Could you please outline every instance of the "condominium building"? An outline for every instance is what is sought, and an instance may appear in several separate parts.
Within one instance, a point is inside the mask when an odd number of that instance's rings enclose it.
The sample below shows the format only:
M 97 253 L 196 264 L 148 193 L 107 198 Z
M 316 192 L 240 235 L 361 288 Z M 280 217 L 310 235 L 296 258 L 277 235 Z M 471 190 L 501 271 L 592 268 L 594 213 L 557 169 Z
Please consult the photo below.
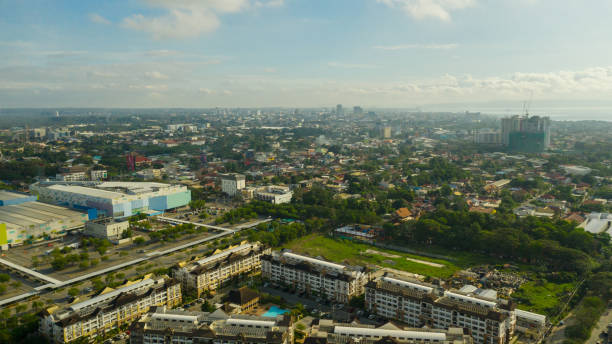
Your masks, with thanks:
M 268 254 L 272 251 L 257 241 L 256 243 L 243 243 L 239 245 L 222 251 L 218 250 L 209 256 L 189 263 L 180 263 L 172 269 L 172 273 L 173 277 L 180 281 L 184 288 L 185 292 L 194 292 L 199 297 L 205 290 L 214 290 L 224 283 L 241 274 L 253 271 L 259 271 L 261 264 L 260 259 L 262 255 Z
M 466 286 L 458 290 L 447 290 L 415 280 L 400 279 L 389 274 L 385 274 L 367 284 L 365 298 L 366 310 L 385 318 L 401 321 L 411 326 L 420 327 L 425 325 L 433 328 L 444 329 L 455 327 L 467 329 L 477 344 L 499 344 L 508 343 L 516 328 L 517 318 L 525 319 L 524 313 L 517 314 L 514 303 L 502 299 L 498 299 L 495 290 L 484 290 L 471 286 Z
M 280 315 L 275 318 L 267 317 L 240 315 L 229 316 L 219 309 L 213 313 L 180 311 L 176 310 L 168 310 L 164 307 L 157 307 L 132 325 L 130 329 L 130 344 L 155 344 L 160 343 L 203 344 L 207 343 L 214 344 L 265 343 L 276 344 L 286 344 L 293 343 L 293 323 L 290 315 Z
M 62 310 L 52 307 L 44 311 L 40 326 L 40 332 L 53 342 L 58 343 L 67 343 L 82 337 L 97 336 L 125 324 L 129 324 L 147 312 L 153 306 L 162 306 L 173 307 L 182 303 L 182 297 L 180 283 L 172 279 L 154 279 L 146 277 L 141 280 L 127 283 L 117 289 L 107 288 L 97 296 L 84 301 L 71 304 Z
M 364 268 L 352 267 L 285 251 L 283 252 L 275 252 L 261 257 L 262 276 L 274 283 L 287 285 L 297 290 L 320 296 L 337 302 L 346 303 L 354 296 L 363 294 L 365 285 L 369 279 L 369 273 Z
M 464 333 L 463 329 L 459 328 L 449 328 L 449 330 L 421 328 L 414 328 L 404 327 L 397 324 L 388 323 L 378 327 L 371 325 L 351 323 L 336 323 L 332 320 L 326 320 L 322 319 L 314 322 L 308 332 L 308 336 L 304 343 L 307 344 L 339 344 L 358 343 L 362 344 L 395 343 L 448 344 L 473 344 L 472 337 Z
M 244 189 L 246 185 L 245 180 L 245 176 L 241 174 L 226 174 L 221 176 L 221 187 L 223 192 L 232 197 L 239 193 L 241 189 Z

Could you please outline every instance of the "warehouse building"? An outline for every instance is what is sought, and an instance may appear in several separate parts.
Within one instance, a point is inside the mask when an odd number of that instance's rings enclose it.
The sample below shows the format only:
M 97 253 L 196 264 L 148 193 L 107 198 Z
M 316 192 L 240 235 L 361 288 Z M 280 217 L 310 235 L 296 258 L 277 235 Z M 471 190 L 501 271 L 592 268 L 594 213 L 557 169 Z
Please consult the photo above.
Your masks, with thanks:
M 98 295 L 85 301 L 70 304 L 65 308 L 59 309 L 55 306 L 43 311 L 43 318 L 40 324 L 40 332 L 54 343 L 64 343 L 71 342 L 83 337 L 94 338 L 118 327 L 123 324 L 129 324 L 148 312 L 152 306 L 162 306 L 173 307 L 182 303 L 182 297 L 180 284 L 177 280 L 163 278 L 155 279 L 146 277 L 141 280 L 135 281 L 129 281 L 117 289 L 107 288 Z
M 6 250 L 10 247 L 20 245 L 29 240 L 36 240 L 44 237 L 53 238 L 65 235 L 69 231 L 75 229 L 82 228 L 88 220 L 88 214 L 71 210 L 63 207 L 37 202 L 35 196 L 28 195 L 4 191 L 0 191 L 0 246 L 2 250 Z
M 73 208 L 86 210 L 90 213 L 90 217 L 94 218 L 100 215 L 117 218 L 130 216 L 141 213 L 153 215 L 172 209 L 188 205 L 191 200 L 190 190 L 186 186 L 149 182 L 42 182 L 31 185 L 31 189 L 39 195 L 42 201 L 68 206 Z

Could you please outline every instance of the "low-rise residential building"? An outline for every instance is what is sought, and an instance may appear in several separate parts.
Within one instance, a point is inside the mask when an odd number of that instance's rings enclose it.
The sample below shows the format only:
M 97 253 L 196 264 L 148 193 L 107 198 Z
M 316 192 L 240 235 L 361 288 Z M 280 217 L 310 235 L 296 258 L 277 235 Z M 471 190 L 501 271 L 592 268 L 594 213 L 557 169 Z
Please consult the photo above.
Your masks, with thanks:
M 319 259 L 284 251 L 261 256 L 262 277 L 274 283 L 287 285 L 297 290 L 327 298 L 336 302 L 347 303 L 353 297 L 363 294 L 365 285 L 369 279 L 369 273 L 363 268 L 350 266 L 334 263 Z
M 365 344 L 408 343 L 437 344 L 470 344 L 474 342 L 469 334 L 464 334 L 463 328 L 450 328 L 446 330 L 439 329 L 415 328 L 403 327 L 397 324 L 388 323 L 378 327 L 370 325 L 351 323 L 336 323 L 332 320 L 326 320 L 322 319 L 313 323 L 304 344 L 339 344 L 358 343 Z
M 94 337 L 125 324 L 129 324 L 148 312 L 152 306 L 166 306 L 170 308 L 179 305 L 182 301 L 181 286 L 177 280 L 161 278 L 157 279 L 146 277 L 139 281 L 129 282 L 116 289 L 107 288 L 98 295 L 87 300 L 71 304 L 62 309 L 52 307 L 44 311 L 40 326 L 40 332 L 54 343 L 67 343 L 83 337 Z
M 483 290 L 469 285 L 457 290 L 447 290 L 415 280 L 401 279 L 390 274 L 386 274 L 370 282 L 366 286 L 365 304 L 368 311 L 388 319 L 398 320 L 415 327 L 428 326 L 433 328 L 446 329 L 453 327 L 466 328 L 471 334 L 476 344 L 499 344 L 508 343 L 516 330 L 522 331 L 525 327 L 517 327 L 517 319 L 524 319 L 525 324 L 535 317 L 541 320 L 543 316 L 528 312 L 521 311 L 517 313 L 512 302 L 497 298 L 497 293 L 492 290 Z
M 163 307 L 158 307 L 142 317 L 139 321 L 134 323 L 130 329 L 130 344 L 182 343 L 186 344 L 191 343 L 230 344 L 253 343 L 286 344 L 293 343 L 293 322 L 290 315 L 280 315 L 275 318 L 267 317 L 240 315 L 229 316 L 220 310 L 211 313 L 168 310 Z
M 220 285 L 241 274 L 253 271 L 258 271 L 261 265 L 260 259 L 262 255 L 268 254 L 272 251 L 257 241 L 256 243 L 243 243 L 239 245 L 222 251 L 218 250 L 208 257 L 202 258 L 189 263 L 180 263 L 172 269 L 172 276 L 182 283 L 186 292 L 193 292 L 199 297 L 204 291 L 217 289 Z

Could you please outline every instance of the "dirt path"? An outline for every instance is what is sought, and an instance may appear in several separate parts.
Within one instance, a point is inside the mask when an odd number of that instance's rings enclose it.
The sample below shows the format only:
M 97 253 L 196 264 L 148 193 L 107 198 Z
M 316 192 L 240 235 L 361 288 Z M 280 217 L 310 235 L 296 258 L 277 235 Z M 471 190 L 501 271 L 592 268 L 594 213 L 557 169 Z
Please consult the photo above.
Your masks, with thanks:
M 408 257 L 406 259 L 410 261 L 418 263 L 423 264 L 434 267 L 439 268 L 441 268 L 445 266 L 442 264 L 426 261 Z

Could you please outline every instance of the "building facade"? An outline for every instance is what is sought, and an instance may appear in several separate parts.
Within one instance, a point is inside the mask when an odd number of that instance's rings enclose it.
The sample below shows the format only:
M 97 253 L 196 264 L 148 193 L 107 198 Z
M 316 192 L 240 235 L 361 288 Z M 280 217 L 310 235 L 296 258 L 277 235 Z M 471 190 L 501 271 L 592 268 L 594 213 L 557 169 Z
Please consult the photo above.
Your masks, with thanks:
M 111 241 L 121 239 L 122 234 L 129 229 L 130 226 L 128 221 L 117 221 L 112 218 L 107 217 L 104 218 L 93 220 L 86 223 L 85 228 L 83 232 L 84 235 L 88 235 L 94 237 L 111 240 Z
M 376 328 L 372 325 L 349 323 L 336 323 L 331 320 L 321 320 L 313 324 L 306 339 L 305 344 L 315 343 L 328 344 L 347 344 L 359 343 L 363 344 L 396 343 L 449 344 L 469 344 L 473 343 L 472 337 L 464 333 L 462 328 L 449 328 L 448 330 L 404 327 L 392 323 L 388 323 Z
M 63 309 L 57 309 L 51 308 L 44 311 L 40 326 L 40 332 L 51 341 L 55 343 L 67 343 L 83 337 L 94 337 L 125 324 L 130 324 L 148 311 L 152 306 L 166 306 L 171 308 L 182 303 L 182 297 L 180 284 L 177 280 L 160 278 L 156 280 L 149 278 L 134 282 L 129 282 L 115 290 L 108 288 L 99 295 L 85 301 L 72 304 Z
M 285 251 L 286 252 L 274 252 L 261 257 L 262 277 L 276 284 L 281 284 L 289 286 L 297 290 L 320 296 L 336 302 L 347 303 L 353 297 L 363 294 L 365 285 L 369 279 L 369 273 L 362 268 L 355 268 Z
M 273 204 L 278 204 L 287 203 L 291 202 L 292 196 L 293 194 L 288 187 L 272 185 L 273 186 L 266 186 L 255 189 L 254 194 L 254 198 L 260 200 L 272 203 Z
M 161 343 L 200 344 L 232 344 L 255 343 L 286 344 L 293 343 L 293 321 L 289 315 L 280 315 L 275 318 L 267 317 L 240 315 L 229 316 L 220 310 L 211 313 L 168 310 L 163 307 L 157 307 L 132 325 L 130 329 L 130 344 L 157 344 Z
M 41 200 L 80 209 L 96 209 L 97 213 L 111 217 L 128 217 L 142 212 L 149 213 L 157 213 L 188 205 L 191 200 L 190 190 L 186 186 L 149 182 L 42 182 L 33 184 L 30 189 L 38 194 Z
M 525 313 L 536 314 L 523 311 L 517 315 L 514 304 L 506 300 L 498 299 L 496 293 L 492 290 L 483 290 L 468 286 L 456 291 L 446 290 L 414 280 L 401 279 L 386 274 L 366 284 L 365 301 L 366 309 L 373 313 L 386 318 L 400 321 L 415 327 L 428 326 L 432 328 L 445 329 L 456 327 L 467 329 L 477 344 L 500 344 L 509 343 L 516 329 L 517 318 L 522 319 L 526 318 Z
M 246 184 L 245 180 L 246 180 L 245 176 L 241 174 L 227 174 L 221 176 L 221 187 L 223 192 L 232 197 L 238 194 L 241 190 L 245 188 Z
M 241 274 L 259 270 L 261 265 L 260 259 L 262 255 L 268 254 L 272 251 L 258 242 L 255 243 L 243 243 L 235 247 L 231 247 L 225 250 L 214 252 L 211 256 L 200 259 L 190 263 L 180 263 L 172 269 L 172 276 L 181 282 L 186 292 L 195 292 L 198 298 L 205 290 L 216 290 L 220 285 Z
M 42 203 L 36 201 L 36 196 L 27 195 L 3 191 L 0 191 L 0 247 L 5 250 L 12 246 L 20 245 L 29 240 L 36 240 L 44 237 L 51 238 L 59 237 L 64 235 L 69 231 L 82 228 L 89 219 L 88 213 L 79 212 L 59 206 Z

